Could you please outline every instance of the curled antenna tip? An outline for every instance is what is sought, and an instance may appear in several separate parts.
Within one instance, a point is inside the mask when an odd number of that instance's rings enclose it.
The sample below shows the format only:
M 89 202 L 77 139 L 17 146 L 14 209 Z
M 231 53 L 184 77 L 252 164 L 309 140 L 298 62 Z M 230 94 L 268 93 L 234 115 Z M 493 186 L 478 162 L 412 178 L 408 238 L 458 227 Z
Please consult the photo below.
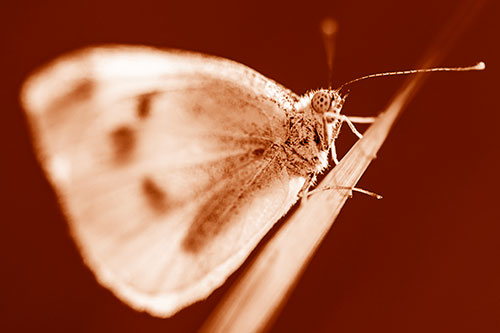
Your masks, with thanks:
M 321 23 L 321 30 L 324 35 L 329 36 L 333 35 L 337 32 L 338 28 L 338 24 L 334 19 L 330 17 L 327 17 L 323 19 Z
M 479 62 L 475 65 L 475 69 L 480 70 L 484 70 L 486 68 L 486 64 L 482 61 L 480 62 Z

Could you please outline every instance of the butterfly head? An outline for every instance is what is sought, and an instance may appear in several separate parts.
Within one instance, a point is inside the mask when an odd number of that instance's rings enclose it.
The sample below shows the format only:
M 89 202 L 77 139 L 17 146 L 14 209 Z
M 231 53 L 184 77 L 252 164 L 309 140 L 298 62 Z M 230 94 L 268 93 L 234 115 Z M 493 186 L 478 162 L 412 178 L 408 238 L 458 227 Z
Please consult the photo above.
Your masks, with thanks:
M 309 110 L 308 114 L 310 115 L 314 129 L 314 133 L 317 133 L 317 138 L 313 138 L 317 143 L 320 150 L 328 152 L 340 129 L 341 121 L 340 113 L 344 104 L 347 94 L 343 94 L 339 89 L 320 89 L 309 93 L 303 101 L 307 103 L 305 107 Z
M 344 104 L 346 98 L 348 94 L 341 95 L 340 90 L 321 89 L 317 91 L 312 95 L 311 100 L 311 106 L 314 111 L 320 114 L 333 113 L 339 114 L 341 111 Z

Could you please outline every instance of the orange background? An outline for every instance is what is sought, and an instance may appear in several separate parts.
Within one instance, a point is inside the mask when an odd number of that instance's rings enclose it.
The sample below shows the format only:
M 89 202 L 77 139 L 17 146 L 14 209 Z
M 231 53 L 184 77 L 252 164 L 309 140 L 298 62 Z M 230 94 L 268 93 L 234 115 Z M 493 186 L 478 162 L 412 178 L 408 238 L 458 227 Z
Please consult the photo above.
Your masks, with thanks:
M 2 267 L 1 323 L 8 331 L 53 332 L 191 332 L 199 327 L 235 277 L 206 300 L 184 310 L 171 319 L 158 319 L 132 310 L 99 285 L 81 260 L 57 206 L 54 194 L 38 166 L 30 144 L 29 134 L 17 98 L 21 82 L 36 67 L 64 52 L 95 43 L 134 43 L 186 49 L 222 56 L 245 64 L 299 93 L 326 85 L 326 63 L 318 30 L 319 20 L 326 15 L 334 16 L 340 24 L 335 60 L 334 85 L 373 72 L 412 68 L 437 32 L 441 30 L 457 5 L 457 1 L 401 1 L 397 0 L 300 2 L 241 2 L 103 1 L 20 1 L 2 4 L 2 86 L 4 150 L 2 167 L 7 180 L 3 182 L 1 259 Z M 442 64 L 453 66 L 468 65 L 484 59 L 488 71 L 431 75 L 420 92 L 408 107 L 359 185 L 384 195 L 382 202 L 358 194 L 349 200 L 273 327 L 272 331 L 388 332 L 500 332 L 500 214 L 498 209 L 500 158 L 498 131 L 500 120 L 498 103 L 499 7 L 491 0 L 458 41 Z M 394 77 L 363 82 L 352 87 L 344 112 L 349 115 L 374 115 L 381 109 L 404 79 Z M 356 139 L 345 129 L 337 143 L 341 156 Z

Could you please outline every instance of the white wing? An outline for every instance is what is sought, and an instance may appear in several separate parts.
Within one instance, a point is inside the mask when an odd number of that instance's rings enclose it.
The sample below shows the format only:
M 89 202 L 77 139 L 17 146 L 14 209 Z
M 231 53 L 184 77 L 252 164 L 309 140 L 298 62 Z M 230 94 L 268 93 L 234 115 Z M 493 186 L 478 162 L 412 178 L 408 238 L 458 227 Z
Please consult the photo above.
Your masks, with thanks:
M 240 265 L 267 231 L 294 203 L 305 179 L 289 175 L 277 150 L 287 135 L 287 114 L 297 100 L 296 95 L 245 66 L 227 60 L 179 51 L 163 51 L 145 47 L 112 46 L 86 49 L 59 59 L 29 79 L 23 89 L 22 100 L 29 115 L 40 160 L 57 192 L 85 261 L 100 281 L 128 304 L 156 315 L 167 316 L 196 301 L 206 297 Z

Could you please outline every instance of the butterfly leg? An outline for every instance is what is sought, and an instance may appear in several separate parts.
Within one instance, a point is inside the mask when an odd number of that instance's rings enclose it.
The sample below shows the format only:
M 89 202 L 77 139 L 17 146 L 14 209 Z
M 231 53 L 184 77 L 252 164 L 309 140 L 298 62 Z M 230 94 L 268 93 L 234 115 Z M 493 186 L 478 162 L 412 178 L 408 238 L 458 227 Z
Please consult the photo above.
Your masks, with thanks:
M 349 196 L 352 197 L 352 193 L 353 191 L 368 195 L 375 198 L 379 200 L 383 198 L 382 196 L 376 193 L 366 190 L 360 188 L 343 186 L 330 186 L 326 187 L 315 189 L 306 193 L 306 197 L 307 197 L 313 194 L 328 190 L 349 190 Z
M 341 115 L 341 119 L 342 121 L 347 123 L 353 133 L 360 139 L 363 137 L 361 133 L 357 130 L 353 123 L 347 116 L 343 115 Z
M 374 122 L 376 118 L 374 117 L 350 117 L 332 112 L 325 113 L 326 119 L 330 117 L 334 119 L 340 119 L 341 123 L 346 122 L 350 128 L 353 133 L 361 139 L 362 138 L 362 134 L 357 130 L 354 124 L 355 123 L 372 123 Z
M 300 198 L 307 199 L 309 195 L 310 192 L 309 189 L 316 179 L 316 174 L 314 173 L 312 173 L 308 175 L 305 182 L 298 194 L 299 199 Z
M 376 118 L 377 117 L 365 117 L 351 116 L 346 117 L 353 123 L 363 124 L 364 123 L 371 123 L 375 122 Z
M 343 123 L 345 121 L 349 126 L 352 132 L 360 139 L 363 137 L 361 133 L 355 128 L 354 123 L 373 123 L 376 119 L 376 117 L 348 117 L 344 115 L 340 115 L 340 117 Z M 372 158 L 376 158 L 375 154 Z
M 335 144 L 336 143 L 332 142 L 331 147 L 330 147 L 332 159 L 336 166 L 337 164 L 338 166 L 339 162 L 337 155 Z

